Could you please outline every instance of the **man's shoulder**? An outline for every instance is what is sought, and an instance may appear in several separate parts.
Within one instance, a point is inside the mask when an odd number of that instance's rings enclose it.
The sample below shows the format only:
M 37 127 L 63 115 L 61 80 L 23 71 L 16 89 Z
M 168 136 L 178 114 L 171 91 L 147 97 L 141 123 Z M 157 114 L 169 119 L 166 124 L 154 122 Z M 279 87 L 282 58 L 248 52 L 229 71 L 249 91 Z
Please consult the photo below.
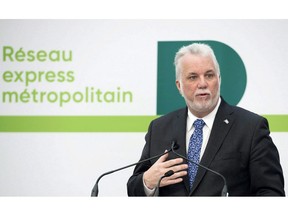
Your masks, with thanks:
M 258 114 L 257 113 L 242 107 L 228 104 L 229 103 L 225 103 L 224 106 L 226 110 L 229 109 L 233 115 L 239 118 L 244 119 L 251 119 L 249 120 L 256 119 L 263 119 L 264 117 Z
M 186 117 L 187 115 L 187 109 L 186 107 L 184 108 L 178 109 L 170 112 L 166 114 L 161 115 L 157 118 L 154 120 L 153 121 L 157 123 L 162 122 L 171 121 L 173 119 L 180 117 Z

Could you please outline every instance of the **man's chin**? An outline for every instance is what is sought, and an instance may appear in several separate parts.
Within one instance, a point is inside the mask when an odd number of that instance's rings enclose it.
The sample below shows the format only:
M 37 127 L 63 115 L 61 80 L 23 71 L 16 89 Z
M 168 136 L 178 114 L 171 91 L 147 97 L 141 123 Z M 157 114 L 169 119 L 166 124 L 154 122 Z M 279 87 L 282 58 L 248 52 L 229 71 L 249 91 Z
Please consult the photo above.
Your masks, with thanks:
M 199 102 L 195 103 L 194 101 L 194 104 L 190 107 L 194 110 L 198 112 L 206 112 L 210 110 L 212 106 L 212 105 L 211 101 L 206 101 L 204 102 Z

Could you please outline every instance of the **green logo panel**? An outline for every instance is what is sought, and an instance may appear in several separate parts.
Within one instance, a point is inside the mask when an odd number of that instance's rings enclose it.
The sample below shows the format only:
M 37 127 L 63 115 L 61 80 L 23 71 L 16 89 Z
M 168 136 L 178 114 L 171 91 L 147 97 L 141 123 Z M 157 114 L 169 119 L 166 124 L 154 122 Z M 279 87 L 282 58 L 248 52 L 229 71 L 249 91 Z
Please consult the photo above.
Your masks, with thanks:
M 157 115 L 162 115 L 185 106 L 185 102 L 179 93 L 175 83 L 175 75 L 174 58 L 177 51 L 183 46 L 185 46 L 195 42 L 209 44 L 214 51 L 220 67 L 221 77 L 221 95 L 227 102 L 233 105 L 237 105 L 244 94 L 247 81 L 246 69 L 242 60 L 235 50 L 229 46 L 221 42 L 207 40 L 209 41 L 172 41 L 158 42 L 158 60 L 157 71 L 158 69 L 157 78 Z

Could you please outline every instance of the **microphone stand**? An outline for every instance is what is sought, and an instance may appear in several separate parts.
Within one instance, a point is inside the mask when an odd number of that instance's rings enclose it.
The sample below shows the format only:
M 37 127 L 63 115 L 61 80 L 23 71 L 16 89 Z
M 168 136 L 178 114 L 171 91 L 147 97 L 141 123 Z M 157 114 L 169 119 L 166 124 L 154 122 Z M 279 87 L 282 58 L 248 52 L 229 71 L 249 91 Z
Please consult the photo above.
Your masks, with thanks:
M 174 171 L 172 170 L 168 170 L 170 171 L 167 171 L 164 175 L 159 178 L 157 185 L 152 195 L 150 196 L 154 196 L 152 197 L 156 196 L 157 192 L 159 191 L 160 185 L 161 182 L 163 178 L 172 176 L 174 173 Z
M 107 176 L 105 175 L 111 174 L 118 171 L 128 168 L 132 166 L 146 162 L 150 160 L 152 160 L 156 158 L 158 158 L 172 151 L 172 149 L 168 150 L 170 151 L 165 151 L 165 152 L 155 156 L 145 159 L 129 165 L 113 170 L 106 172 L 99 176 L 93 188 L 91 193 L 91 197 L 97 197 L 99 192 L 98 184 L 102 177 Z M 175 149 L 178 147 L 174 147 Z
M 224 197 L 228 196 L 228 190 L 227 186 L 226 179 L 223 175 L 209 168 L 198 163 L 188 159 L 188 158 L 182 155 L 181 155 L 174 150 L 179 148 L 179 147 L 176 143 L 176 142 L 174 139 L 172 142 L 172 146 L 171 148 L 173 153 L 182 158 L 186 160 L 187 161 L 191 162 L 198 166 L 215 174 L 216 175 L 220 176 L 223 180 L 224 184 L 221 194 L 221 196 L 225 196 Z

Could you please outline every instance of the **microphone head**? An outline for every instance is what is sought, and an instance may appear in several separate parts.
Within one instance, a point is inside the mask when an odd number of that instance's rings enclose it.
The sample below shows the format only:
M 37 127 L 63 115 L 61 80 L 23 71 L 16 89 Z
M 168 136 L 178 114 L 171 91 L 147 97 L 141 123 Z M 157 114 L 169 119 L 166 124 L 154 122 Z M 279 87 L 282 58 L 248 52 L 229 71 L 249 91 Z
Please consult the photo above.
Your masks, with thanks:
M 172 176 L 174 173 L 174 171 L 172 170 L 167 171 L 164 175 L 166 177 Z
M 176 140 L 172 140 L 172 148 L 171 146 L 172 151 L 179 149 L 181 147 L 177 144 Z

